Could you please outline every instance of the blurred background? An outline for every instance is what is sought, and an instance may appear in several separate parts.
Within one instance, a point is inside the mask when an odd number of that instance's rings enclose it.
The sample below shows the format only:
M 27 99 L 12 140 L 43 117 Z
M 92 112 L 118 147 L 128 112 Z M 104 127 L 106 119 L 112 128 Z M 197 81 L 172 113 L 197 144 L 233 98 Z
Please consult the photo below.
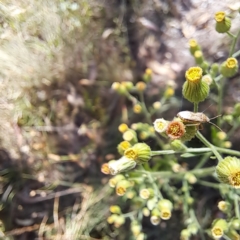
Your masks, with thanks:
M 77 0 L 42 0 L 2 0 L 0 4 L 0 86 L 1 90 L 0 101 L 0 231 L 0 239 L 30 239 L 128 239 L 128 229 L 123 233 L 112 229 L 106 222 L 110 205 L 115 202 L 107 183 L 108 178 L 100 172 L 101 164 L 117 156 L 116 146 L 122 140 L 117 128 L 122 121 L 125 110 L 130 103 L 110 89 L 113 82 L 131 81 L 135 83 L 141 80 L 147 67 L 153 71 L 152 80 L 146 92 L 147 103 L 159 100 L 159 90 L 171 86 L 175 91 L 174 100 L 163 116 L 172 119 L 180 109 L 191 107 L 181 99 L 181 89 L 186 69 L 196 63 L 189 52 L 188 41 L 194 37 L 201 46 L 206 59 L 212 62 L 222 62 L 228 54 L 230 38 L 214 31 L 214 12 L 224 10 L 231 14 L 239 8 L 239 2 L 231 0 L 224 1 L 208 0 Z M 232 102 L 240 102 L 240 82 L 232 78 L 224 95 L 226 102 L 224 112 L 231 111 Z M 161 234 L 165 234 L 163 239 L 177 239 L 180 230 L 177 218 L 167 225 L 163 225 Z M 233 147 L 237 148 L 239 139 L 236 132 L 232 138 Z M 240 26 L 236 17 L 232 23 L 232 32 Z M 213 104 L 207 111 L 213 117 L 216 111 Z M 144 121 L 141 115 L 130 116 L 135 121 Z M 208 107 L 209 102 L 199 106 L 201 111 Z M 148 239 L 159 239 L 159 228 L 156 235 Z M 152 231 L 152 227 L 146 225 L 145 232 Z M 175 237 L 169 233 L 169 229 L 175 229 Z

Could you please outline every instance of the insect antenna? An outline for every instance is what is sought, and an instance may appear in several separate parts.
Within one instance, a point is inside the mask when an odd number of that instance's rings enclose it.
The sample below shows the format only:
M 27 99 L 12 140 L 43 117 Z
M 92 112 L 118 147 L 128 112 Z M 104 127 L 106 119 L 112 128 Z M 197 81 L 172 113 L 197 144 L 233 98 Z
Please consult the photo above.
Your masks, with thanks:
M 209 121 L 209 123 L 213 125 L 218 129 L 223 132 L 223 130 L 215 124 Z M 214 118 L 216 118 L 215 116 Z
M 220 117 L 222 115 L 218 115 L 214 117 L 209 119 L 210 120 Z
M 204 113 L 207 109 L 213 105 L 213 103 L 211 104 L 206 108 L 205 107 L 204 111 L 201 112 Z

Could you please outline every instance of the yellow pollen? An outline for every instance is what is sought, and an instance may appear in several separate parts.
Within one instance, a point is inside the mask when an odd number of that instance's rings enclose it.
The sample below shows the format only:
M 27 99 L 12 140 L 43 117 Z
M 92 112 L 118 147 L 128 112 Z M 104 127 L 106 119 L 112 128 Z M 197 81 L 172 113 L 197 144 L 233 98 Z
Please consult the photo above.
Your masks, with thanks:
M 199 67 L 192 67 L 187 71 L 186 72 L 186 79 L 191 82 L 199 82 L 200 78 L 201 80 L 202 74 L 202 69 Z
M 217 12 L 215 15 L 215 20 L 218 22 L 223 22 L 225 19 L 225 13 L 220 11 L 221 12 Z
M 226 66 L 229 68 L 233 68 L 236 67 L 238 62 L 237 61 L 235 58 L 228 58 L 226 62 Z
M 110 174 L 110 172 L 109 167 L 107 163 L 106 163 L 104 164 L 103 164 L 101 168 L 101 172 L 105 174 Z
M 126 193 L 126 188 L 122 187 L 118 187 L 116 190 L 117 194 L 121 196 L 124 195 L 125 191 Z
M 218 227 L 215 227 L 212 229 L 212 234 L 213 232 L 214 236 L 222 236 L 223 234 L 223 230 L 222 229 Z
M 198 44 L 196 40 L 194 39 L 190 39 L 189 42 L 189 46 L 192 47 L 192 48 L 197 46 Z
M 138 155 L 137 154 L 134 150 L 130 149 L 129 149 L 125 151 L 124 155 L 130 159 L 136 160 Z
M 237 172 L 229 176 L 229 180 L 231 185 L 237 188 L 240 188 L 240 172 Z
M 203 56 L 202 51 L 199 51 L 199 50 L 195 52 L 194 55 L 196 58 L 199 58 Z
M 145 72 L 147 75 L 151 75 L 152 73 L 152 69 L 148 68 L 145 70 Z
M 128 141 L 124 141 L 120 143 L 121 148 L 124 150 L 128 149 L 131 145 L 130 144 Z

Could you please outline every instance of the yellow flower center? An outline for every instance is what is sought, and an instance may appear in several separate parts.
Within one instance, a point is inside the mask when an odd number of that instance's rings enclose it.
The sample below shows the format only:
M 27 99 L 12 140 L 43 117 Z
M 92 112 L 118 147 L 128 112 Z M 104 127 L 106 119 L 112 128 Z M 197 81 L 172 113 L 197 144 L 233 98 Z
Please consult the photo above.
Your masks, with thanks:
M 228 58 L 226 62 L 226 64 L 227 68 L 231 68 L 231 69 L 236 67 L 238 63 L 237 59 L 233 58 Z
M 128 141 L 124 141 L 120 143 L 120 148 L 121 146 L 122 150 L 125 150 L 131 147 L 131 145 Z
M 171 212 L 169 211 L 161 211 L 161 217 L 163 220 L 167 220 L 170 219 L 171 215 Z
M 123 123 L 119 125 L 118 130 L 122 133 L 123 133 L 128 130 L 128 128 L 127 124 Z
M 219 237 L 223 236 L 223 232 L 222 228 L 218 227 L 214 227 L 212 230 L 212 233 L 214 237 Z
M 191 82 L 197 83 L 201 80 L 202 76 L 202 69 L 199 67 L 193 67 L 189 68 L 185 75 L 186 79 Z
M 140 196 L 144 199 L 148 199 L 150 197 L 150 193 L 147 189 L 143 189 L 142 191 L 141 189 Z
M 145 70 L 146 75 L 147 74 L 148 75 L 152 75 L 152 69 L 148 68 Z
M 235 172 L 237 173 L 232 173 L 229 177 L 230 184 L 236 188 L 240 188 L 240 172 Z
M 142 107 L 141 106 L 137 104 L 138 105 L 134 105 L 133 111 L 136 113 L 141 113 L 142 109 Z
M 124 153 L 125 156 L 130 159 L 135 160 L 136 160 L 138 156 L 137 152 L 132 149 L 127 149 Z
M 195 52 L 194 55 L 195 58 L 201 58 L 203 56 L 202 51 L 199 50 Z
M 122 196 L 125 194 L 126 190 L 126 188 L 121 186 L 117 188 L 116 191 L 117 195 Z
M 101 172 L 105 174 L 110 174 L 110 170 L 108 164 L 106 163 L 104 164 L 103 164 L 101 168 Z
M 189 42 L 189 46 L 192 48 L 196 47 L 198 44 L 196 40 L 194 39 L 190 39 Z
M 218 22 L 223 22 L 225 19 L 225 13 L 221 11 L 219 13 L 218 11 L 215 15 L 215 20 Z

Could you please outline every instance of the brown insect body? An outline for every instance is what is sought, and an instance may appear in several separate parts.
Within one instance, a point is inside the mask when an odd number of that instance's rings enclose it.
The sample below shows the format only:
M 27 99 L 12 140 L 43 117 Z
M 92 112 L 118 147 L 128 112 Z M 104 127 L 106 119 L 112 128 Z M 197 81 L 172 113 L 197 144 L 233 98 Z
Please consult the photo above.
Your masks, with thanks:
M 200 112 L 196 112 L 195 114 L 195 112 L 187 111 L 182 111 L 177 114 L 177 116 L 184 122 L 186 122 L 198 124 L 200 125 L 202 123 L 210 122 L 210 119 L 204 114 Z
M 204 114 L 200 112 L 182 111 L 178 113 L 177 116 L 178 117 L 185 123 L 192 123 L 188 125 L 190 125 L 201 126 L 202 123 L 209 123 L 213 125 L 221 131 L 222 131 L 219 127 L 210 121 L 212 119 L 219 117 L 220 115 L 217 116 L 210 119 Z

